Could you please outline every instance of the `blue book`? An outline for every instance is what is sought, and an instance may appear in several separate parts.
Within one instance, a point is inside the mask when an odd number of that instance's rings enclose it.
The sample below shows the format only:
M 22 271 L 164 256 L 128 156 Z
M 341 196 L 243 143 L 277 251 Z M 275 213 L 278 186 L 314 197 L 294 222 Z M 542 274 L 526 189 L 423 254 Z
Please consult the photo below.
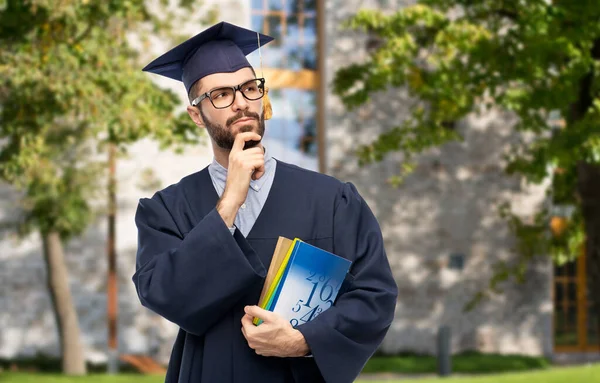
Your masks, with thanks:
M 294 327 L 311 320 L 331 307 L 335 301 L 336 297 L 350 267 L 351 261 L 343 258 L 302 241 L 296 241 L 288 262 L 281 278 L 266 308 L 281 315 L 289 321 Z

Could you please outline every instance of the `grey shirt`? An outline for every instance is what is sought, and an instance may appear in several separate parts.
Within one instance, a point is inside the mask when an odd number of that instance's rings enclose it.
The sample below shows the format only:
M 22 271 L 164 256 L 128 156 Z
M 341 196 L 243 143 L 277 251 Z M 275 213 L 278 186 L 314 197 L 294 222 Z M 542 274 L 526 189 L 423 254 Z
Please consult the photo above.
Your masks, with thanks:
M 229 229 L 233 234 L 236 227 L 245 238 L 251 230 L 259 215 L 264 205 L 272 186 L 276 169 L 276 160 L 270 156 L 268 151 L 265 147 L 265 173 L 259 180 L 251 180 L 247 198 L 238 211 L 234 223 L 234 227 Z M 226 184 L 228 170 L 219 164 L 214 157 L 212 163 L 207 167 L 214 187 L 220 199 L 224 191 Z
M 239 210 L 234 221 L 234 227 L 229 229 L 233 235 L 236 228 L 246 237 L 251 230 L 259 215 L 265 203 L 273 183 L 276 167 L 276 160 L 270 156 L 265 147 L 265 174 L 259 179 L 255 181 L 251 179 L 248 194 L 246 200 Z M 220 198 L 223 194 L 227 178 L 227 170 L 213 158 L 212 162 L 208 168 L 213 185 Z M 312 352 L 304 357 L 313 357 Z

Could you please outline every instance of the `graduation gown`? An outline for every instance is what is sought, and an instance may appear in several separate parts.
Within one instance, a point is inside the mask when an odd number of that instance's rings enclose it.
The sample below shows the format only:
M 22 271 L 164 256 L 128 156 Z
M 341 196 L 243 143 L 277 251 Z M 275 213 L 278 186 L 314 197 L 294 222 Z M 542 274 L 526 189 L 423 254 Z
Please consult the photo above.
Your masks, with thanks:
M 173 347 L 166 377 L 168 383 L 225 382 L 263 383 L 320 382 L 345 383 L 353 381 L 380 344 L 392 322 L 397 296 L 397 287 L 389 267 L 379 226 L 371 211 L 351 183 L 343 183 L 332 177 L 278 161 L 274 181 L 265 204 L 246 239 L 237 229 L 233 236 L 216 209 L 218 197 L 206 168 L 157 193 L 151 198 L 140 199 L 135 219 L 139 234 L 136 268 L 133 280 L 142 305 L 181 327 Z M 257 304 L 278 236 L 295 237 L 352 261 L 352 266 L 334 305 L 311 321 L 296 327 L 304 336 L 313 356 L 294 358 L 263 357 L 256 354 L 248 345 L 241 331 L 244 306 Z

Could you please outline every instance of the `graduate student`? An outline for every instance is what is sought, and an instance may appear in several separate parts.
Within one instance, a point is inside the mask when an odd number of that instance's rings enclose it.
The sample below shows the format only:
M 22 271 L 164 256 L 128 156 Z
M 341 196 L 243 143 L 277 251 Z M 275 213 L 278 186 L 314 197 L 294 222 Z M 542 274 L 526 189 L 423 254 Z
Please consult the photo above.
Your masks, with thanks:
M 209 166 L 146 198 L 140 199 L 135 219 L 139 234 L 136 267 L 133 279 L 141 304 L 180 327 L 172 352 L 166 377 L 168 383 L 230 383 L 352 382 L 381 343 L 392 322 L 397 298 L 397 287 L 391 272 L 377 220 L 352 184 L 275 159 L 261 143 L 270 112 L 265 80 L 249 64 L 246 55 L 273 40 L 268 36 L 221 21 L 167 52 L 147 65 L 144 70 L 183 82 L 190 99 L 189 116 L 199 128 L 207 128 L 215 158 Z M 352 265 L 333 306 L 311 320 L 294 327 L 279 315 L 256 307 L 278 236 L 297 238 L 352 261 Z M 264 322 L 256 327 L 252 322 L 255 316 Z

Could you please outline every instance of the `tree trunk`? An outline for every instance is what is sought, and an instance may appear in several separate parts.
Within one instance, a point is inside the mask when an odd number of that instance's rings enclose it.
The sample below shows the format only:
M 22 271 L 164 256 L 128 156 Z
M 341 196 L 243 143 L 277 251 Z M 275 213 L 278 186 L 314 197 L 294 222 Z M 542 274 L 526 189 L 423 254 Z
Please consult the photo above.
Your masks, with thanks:
M 585 226 L 585 247 L 587 272 L 588 292 L 587 296 L 596 314 L 596 323 L 593 324 L 596 328 L 599 344 L 600 342 L 600 166 L 582 163 L 578 167 L 578 193 L 581 200 L 581 208 Z
M 69 286 L 67 268 L 62 244 L 59 233 L 51 231 L 47 233 L 42 233 L 44 252 L 44 258 L 46 262 L 48 287 L 50 294 L 57 325 L 62 355 L 62 363 L 63 373 L 69 375 L 82 375 L 86 374 L 86 367 L 81 340 L 77 313 L 74 306 Z
M 116 244 L 116 214 L 117 210 L 116 189 L 116 159 L 117 153 L 115 144 L 111 143 L 109 149 L 109 176 L 108 199 L 108 243 L 107 247 L 108 263 L 107 293 L 108 333 L 108 367 L 107 371 L 110 375 L 118 373 L 119 364 L 118 345 L 117 331 L 118 301 L 117 263 Z

